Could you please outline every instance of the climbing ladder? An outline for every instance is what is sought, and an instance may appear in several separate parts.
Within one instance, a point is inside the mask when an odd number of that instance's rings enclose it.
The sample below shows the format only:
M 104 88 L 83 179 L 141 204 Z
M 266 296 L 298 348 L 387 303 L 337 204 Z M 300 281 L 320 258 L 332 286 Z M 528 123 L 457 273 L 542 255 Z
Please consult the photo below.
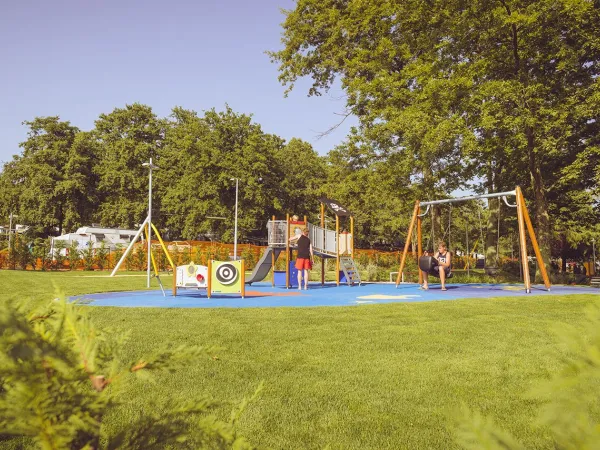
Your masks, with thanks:
M 361 281 L 359 272 L 352 257 L 345 256 L 340 258 L 340 266 L 344 274 L 347 283 L 350 287 L 356 283 L 359 285 L 361 284 Z

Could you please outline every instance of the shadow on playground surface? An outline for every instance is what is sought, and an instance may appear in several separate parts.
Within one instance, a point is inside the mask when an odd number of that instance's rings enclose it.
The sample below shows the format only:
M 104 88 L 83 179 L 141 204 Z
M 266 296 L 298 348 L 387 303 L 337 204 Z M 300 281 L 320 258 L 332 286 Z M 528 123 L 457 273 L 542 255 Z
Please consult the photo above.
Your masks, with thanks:
M 523 285 L 509 284 L 447 284 L 448 291 L 441 291 L 439 285 L 431 284 L 428 291 L 420 290 L 418 284 L 400 284 L 397 289 L 393 283 L 367 283 L 360 286 L 341 285 L 337 287 L 334 283 L 326 283 L 324 287 L 317 283 L 309 285 L 309 290 L 286 289 L 282 287 L 272 287 L 270 283 L 253 283 L 252 287 L 247 285 L 245 299 L 235 295 L 213 295 L 209 300 L 204 290 L 179 290 L 176 298 L 167 290 L 165 298 L 159 289 L 155 290 L 104 293 L 73 297 L 70 299 L 85 299 L 92 306 L 136 307 L 189 308 L 212 308 L 227 307 L 232 308 L 345 306 L 401 302 L 419 302 L 476 298 L 509 297 L 540 295 L 600 294 L 600 290 L 594 288 L 569 286 L 552 286 L 550 293 L 542 286 L 533 285 L 531 294 L 526 294 Z

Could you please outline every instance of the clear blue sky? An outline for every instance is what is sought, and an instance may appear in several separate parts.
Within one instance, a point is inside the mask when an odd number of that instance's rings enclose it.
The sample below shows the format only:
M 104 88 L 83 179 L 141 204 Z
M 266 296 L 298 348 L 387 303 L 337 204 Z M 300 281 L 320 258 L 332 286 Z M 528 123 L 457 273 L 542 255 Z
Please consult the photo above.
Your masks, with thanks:
M 290 0 L 261 1 L 223 0 L 219 1 L 197 0 L 111 0 L 93 1 L 71 0 L 4 0 L 0 15 L 0 62 L 0 161 L 11 160 L 11 155 L 20 153 L 19 143 L 26 139 L 26 127 L 20 124 L 37 116 L 57 115 L 84 130 L 91 129 L 98 115 L 133 102 L 149 104 L 160 117 L 167 116 L 174 105 L 200 111 L 215 107 L 221 111 L 227 102 L 236 112 L 252 114 L 265 131 L 289 139 L 296 136 L 309 142 L 323 155 L 343 140 L 354 120 L 348 120 L 330 135 L 318 140 L 317 134 L 336 124 L 344 106 L 340 90 L 332 91 L 329 96 L 307 98 L 308 80 L 300 82 L 288 98 L 284 98 L 284 88 L 277 79 L 277 65 L 272 63 L 264 51 L 280 49 L 282 15 L 279 8 L 293 9 L 295 3 Z

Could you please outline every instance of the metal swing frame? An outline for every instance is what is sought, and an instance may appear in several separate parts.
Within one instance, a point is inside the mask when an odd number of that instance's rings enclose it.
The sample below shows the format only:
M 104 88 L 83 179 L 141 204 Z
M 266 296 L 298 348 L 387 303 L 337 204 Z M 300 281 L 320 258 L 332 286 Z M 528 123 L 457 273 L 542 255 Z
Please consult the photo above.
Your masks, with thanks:
M 539 247 L 537 240 L 521 188 L 518 185 L 515 190 L 511 191 L 478 195 L 447 199 L 421 202 L 416 200 L 400 264 L 396 281 L 396 288 L 400 284 L 414 228 L 416 222 L 417 234 L 417 251 L 419 256 L 423 254 L 422 243 L 422 217 L 428 213 L 431 205 L 445 204 L 478 199 L 495 198 L 501 197 L 508 206 L 512 207 L 516 206 L 519 232 L 519 243 L 521 251 L 521 262 L 523 273 L 524 286 L 526 293 L 531 293 L 531 282 L 528 263 L 527 246 L 526 238 L 528 234 L 532 244 L 536 258 L 537 263 L 544 281 L 545 288 L 550 292 L 551 285 Z M 516 196 L 516 204 L 509 204 L 507 198 L 509 196 Z M 419 284 L 423 281 L 421 272 L 419 269 Z M 421 207 L 426 206 L 425 212 L 421 213 Z

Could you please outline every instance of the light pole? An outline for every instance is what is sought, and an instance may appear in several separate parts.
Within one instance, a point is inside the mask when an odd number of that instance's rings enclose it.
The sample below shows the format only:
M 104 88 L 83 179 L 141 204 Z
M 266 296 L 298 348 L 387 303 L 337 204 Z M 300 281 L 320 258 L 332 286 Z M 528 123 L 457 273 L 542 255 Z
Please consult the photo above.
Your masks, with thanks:
M 148 206 L 148 215 L 147 222 L 148 232 L 147 236 L 148 240 L 147 251 L 147 288 L 150 288 L 151 260 L 151 228 L 152 218 L 151 214 L 152 206 L 152 172 L 154 169 L 158 169 L 158 167 L 152 163 L 152 158 L 150 158 L 149 162 L 141 164 L 143 167 L 147 167 L 149 170 L 149 183 Z
M 17 217 L 19 216 L 15 215 L 11 212 L 10 216 L 9 217 L 9 252 L 11 247 L 10 246 L 12 241 L 13 225 L 13 218 L 19 218 Z
M 234 231 L 234 260 L 237 260 L 237 230 L 238 208 L 238 195 L 239 179 L 237 178 L 231 178 L 230 181 L 236 180 L 236 187 L 235 206 L 235 210 Z

